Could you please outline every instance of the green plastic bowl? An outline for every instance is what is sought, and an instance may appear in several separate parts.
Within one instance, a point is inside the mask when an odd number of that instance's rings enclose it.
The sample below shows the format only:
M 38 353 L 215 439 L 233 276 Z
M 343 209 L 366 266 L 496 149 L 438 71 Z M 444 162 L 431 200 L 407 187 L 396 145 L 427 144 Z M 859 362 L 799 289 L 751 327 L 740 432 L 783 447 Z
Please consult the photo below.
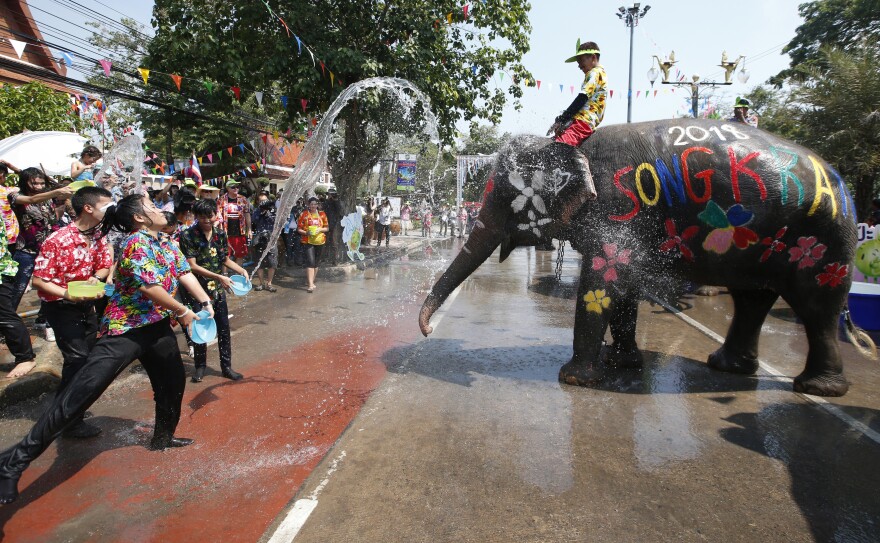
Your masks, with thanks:
M 105 283 L 99 281 L 93 284 L 91 284 L 86 281 L 72 281 L 68 283 L 67 289 L 70 295 L 71 296 L 76 297 L 89 298 L 97 296 L 105 292 Z

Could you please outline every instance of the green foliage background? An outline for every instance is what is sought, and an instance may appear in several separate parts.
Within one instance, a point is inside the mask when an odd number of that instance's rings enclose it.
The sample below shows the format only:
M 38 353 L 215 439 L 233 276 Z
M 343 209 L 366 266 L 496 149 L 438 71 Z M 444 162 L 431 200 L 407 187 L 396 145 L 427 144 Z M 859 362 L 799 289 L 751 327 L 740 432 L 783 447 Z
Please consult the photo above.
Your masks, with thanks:
M 54 90 L 38 82 L 32 82 L 16 87 L 7 83 L 0 88 L 0 140 L 20 133 L 25 130 L 34 131 L 82 131 L 86 125 L 76 114 L 72 113 L 68 95 Z

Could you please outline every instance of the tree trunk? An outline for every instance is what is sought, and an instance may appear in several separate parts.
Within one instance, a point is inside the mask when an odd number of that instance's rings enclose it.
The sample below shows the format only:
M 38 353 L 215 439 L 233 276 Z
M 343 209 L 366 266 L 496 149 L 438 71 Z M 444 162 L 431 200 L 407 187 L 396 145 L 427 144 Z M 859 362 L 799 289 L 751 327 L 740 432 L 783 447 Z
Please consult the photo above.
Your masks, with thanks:
M 860 222 L 865 222 L 870 215 L 872 202 L 875 192 L 874 180 L 876 176 L 868 175 L 863 175 L 856 179 L 855 190 L 855 205 L 858 217 Z
M 341 159 L 334 161 L 332 165 L 334 182 L 338 192 L 343 216 L 356 211 L 357 199 L 357 190 L 361 179 L 376 163 L 384 149 L 378 142 L 370 142 L 363 119 L 360 114 L 357 102 L 353 100 L 342 118 L 344 125 L 344 152 Z M 345 257 L 345 247 L 342 241 L 342 227 L 335 229 L 333 244 L 337 263 L 343 261 Z

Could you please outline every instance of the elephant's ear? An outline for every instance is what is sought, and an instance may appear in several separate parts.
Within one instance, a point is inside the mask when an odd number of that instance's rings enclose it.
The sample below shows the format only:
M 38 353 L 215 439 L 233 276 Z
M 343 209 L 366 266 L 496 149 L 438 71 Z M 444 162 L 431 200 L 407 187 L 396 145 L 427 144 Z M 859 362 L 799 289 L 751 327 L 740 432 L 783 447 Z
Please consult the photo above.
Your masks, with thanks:
M 553 142 L 542 150 L 543 176 L 540 192 L 547 205 L 547 212 L 553 218 L 557 228 L 567 228 L 578 211 L 589 201 L 595 199 L 597 195 L 586 156 L 579 149 L 563 143 Z

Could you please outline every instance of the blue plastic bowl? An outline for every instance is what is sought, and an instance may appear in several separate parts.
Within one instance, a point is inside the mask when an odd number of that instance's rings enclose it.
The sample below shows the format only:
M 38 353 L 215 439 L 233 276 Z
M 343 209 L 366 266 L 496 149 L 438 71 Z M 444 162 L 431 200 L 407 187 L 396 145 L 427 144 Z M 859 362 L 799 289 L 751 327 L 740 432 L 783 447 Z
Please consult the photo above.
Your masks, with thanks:
M 856 326 L 865 330 L 873 331 L 880 330 L 880 284 L 867 283 L 861 282 L 853 282 L 848 298 L 848 305 L 852 319 Z
M 104 289 L 105 296 L 111 296 L 115 291 L 115 285 L 113 284 L 105 284 Z
M 216 338 L 217 334 L 217 328 L 215 320 L 211 318 L 209 311 L 203 310 L 196 314 L 200 320 L 194 320 L 191 325 L 191 339 L 196 343 L 201 344 L 205 344 Z
M 231 275 L 230 278 L 232 282 L 231 287 L 233 293 L 239 296 L 245 295 L 250 291 L 252 287 L 252 283 L 245 278 L 244 276 L 240 275 Z

